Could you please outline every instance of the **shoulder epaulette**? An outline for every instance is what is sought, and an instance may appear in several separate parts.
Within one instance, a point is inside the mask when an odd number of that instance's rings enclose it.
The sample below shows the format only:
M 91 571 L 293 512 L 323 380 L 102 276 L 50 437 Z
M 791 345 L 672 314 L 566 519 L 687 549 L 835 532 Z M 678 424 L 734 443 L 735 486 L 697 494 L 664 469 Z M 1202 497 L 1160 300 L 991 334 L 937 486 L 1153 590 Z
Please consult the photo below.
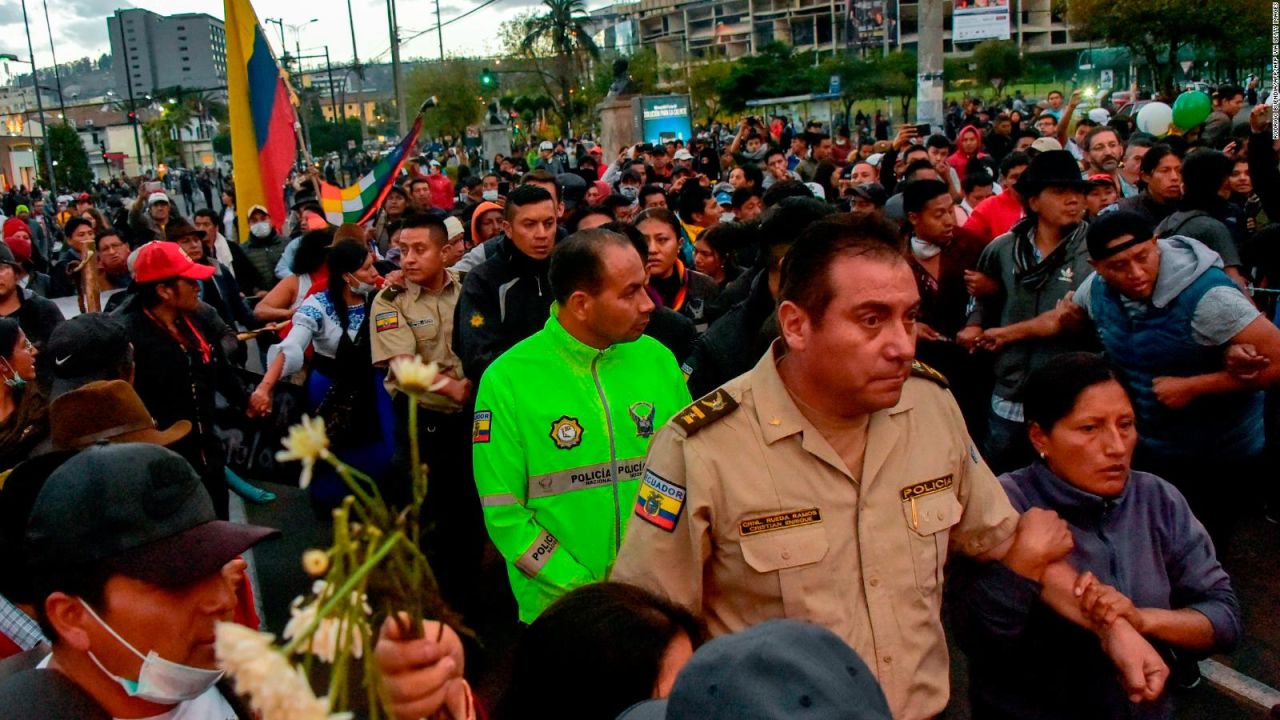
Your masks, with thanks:
M 692 436 L 702 429 L 733 412 L 739 405 L 725 389 L 721 388 L 697 400 L 677 413 L 673 419 L 677 426 L 683 429 L 686 436 Z
M 394 285 L 388 285 L 381 290 L 380 293 L 381 298 L 388 302 L 394 301 L 398 296 L 404 292 L 404 289 Z
M 911 372 L 912 376 L 923 378 L 934 382 L 944 388 L 949 388 L 949 382 L 943 374 L 930 366 L 918 360 L 914 360 L 912 365 Z

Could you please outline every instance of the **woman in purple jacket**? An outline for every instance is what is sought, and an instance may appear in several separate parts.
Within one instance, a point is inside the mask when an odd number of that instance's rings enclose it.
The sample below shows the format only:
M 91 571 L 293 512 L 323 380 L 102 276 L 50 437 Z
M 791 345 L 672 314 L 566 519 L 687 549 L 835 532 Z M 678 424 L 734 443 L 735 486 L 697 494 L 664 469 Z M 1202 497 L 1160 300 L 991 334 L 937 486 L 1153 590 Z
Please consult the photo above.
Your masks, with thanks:
M 1175 487 L 1152 475 L 1130 469 L 1137 438 L 1134 410 L 1123 388 L 1101 356 L 1084 353 L 1062 354 L 1029 376 L 1022 393 L 1030 440 L 1040 460 L 999 478 L 1016 510 L 1041 507 L 1055 511 L 1070 524 L 1075 545 L 1067 560 L 1083 573 L 1077 589 L 1084 618 L 1097 626 L 1127 621 L 1161 651 L 1173 671 L 1172 685 L 1196 679 L 1195 659 L 1231 649 L 1241 632 L 1240 609 L 1229 579 L 1217 559 L 1208 534 Z M 987 565 L 956 565 L 948 582 L 957 639 L 970 660 L 970 696 L 975 720 L 1014 718 L 1172 718 L 1173 708 L 1168 692 L 1154 703 L 1131 704 L 1093 632 L 1063 619 L 1039 600 L 1040 586 L 994 563 Z

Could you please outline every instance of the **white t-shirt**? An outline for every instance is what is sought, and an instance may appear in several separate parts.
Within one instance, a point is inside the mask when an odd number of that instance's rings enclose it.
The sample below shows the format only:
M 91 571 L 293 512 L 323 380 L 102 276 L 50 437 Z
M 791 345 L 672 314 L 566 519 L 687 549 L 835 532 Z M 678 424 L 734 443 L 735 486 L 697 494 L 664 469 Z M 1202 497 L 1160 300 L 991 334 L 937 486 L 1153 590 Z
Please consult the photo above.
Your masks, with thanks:
M 192 700 L 180 703 L 167 712 L 144 718 L 133 718 L 128 720 L 238 720 L 234 711 L 215 685 Z M 53 656 L 48 655 L 37 664 L 37 669 L 46 669 Z M 113 718 L 113 720 L 127 720 L 121 718 Z

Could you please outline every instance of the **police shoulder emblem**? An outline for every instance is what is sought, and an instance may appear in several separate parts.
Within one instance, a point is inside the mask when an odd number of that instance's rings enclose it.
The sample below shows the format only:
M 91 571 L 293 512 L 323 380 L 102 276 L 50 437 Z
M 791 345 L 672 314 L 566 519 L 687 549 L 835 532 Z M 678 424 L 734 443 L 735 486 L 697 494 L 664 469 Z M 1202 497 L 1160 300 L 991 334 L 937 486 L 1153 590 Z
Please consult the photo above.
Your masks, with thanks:
M 691 436 L 717 420 L 729 414 L 738 407 L 738 404 L 728 392 L 721 388 L 701 398 L 677 413 L 674 419 L 678 427 L 682 428 L 687 436 Z
M 946 377 L 940 372 L 928 365 L 918 360 L 912 362 L 911 374 L 916 377 L 924 378 L 936 383 L 944 388 L 949 388 L 949 383 Z
M 484 316 L 478 312 L 474 312 L 471 316 L 469 322 L 472 328 L 478 328 L 484 326 L 485 322 Z
M 644 438 L 651 437 L 654 433 L 654 427 L 655 409 L 653 404 L 645 401 L 639 401 L 631 405 L 628 410 L 631 419 L 636 426 L 637 436 Z
M 567 416 L 562 416 L 552 423 L 550 436 L 558 449 L 571 449 L 581 444 L 584 430 L 579 421 L 575 418 Z

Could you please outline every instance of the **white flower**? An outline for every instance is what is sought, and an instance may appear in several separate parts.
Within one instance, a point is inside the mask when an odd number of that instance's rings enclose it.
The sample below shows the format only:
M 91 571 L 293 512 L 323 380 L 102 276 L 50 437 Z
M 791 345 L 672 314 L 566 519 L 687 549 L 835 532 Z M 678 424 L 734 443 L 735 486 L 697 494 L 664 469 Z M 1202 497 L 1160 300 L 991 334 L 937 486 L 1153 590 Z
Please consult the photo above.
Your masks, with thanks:
M 392 362 L 390 367 L 396 379 L 397 386 L 406 393 L 419 396 L 439 389 L 447 383 L 447 378 L 439 375 L 439 366 L 435 361 L 426 365 L 418 355 L 411 358 L 401 358 Z
M 289 436 L 282 441 L 284 449 L 276 453 L 276 462 L 302 461 L 303 469 L 300 478 L 300 486 L 304 489 L 309 486 L 315 461 L 329 457 L 329 440 L 326 434 L 323 420 L 304 415 L 300 423 L 291 427 L 289 431 Z
M 215 647 L 220 667 L 235 678 L 236 691 L 248 698 L 251 706 L 264 720 L 336 720 L 345 715 L 329 715 L 327 699 L 316 697 L 302 670 L 291 665 L 287 659 L 272 647 L 274 636 L 256 631 L 235 623 L 219 623 L 217 627 Z
M 308 651 L 323 662 L 333 664 L 344 636 L 353 658 L 362 658 L 365 637 L 361 628 L 349 623 L 342 626 L 338 617 L 325 617 L 319 621 L 307 647 L 300 648 L 299 652 Z M 312 592 L 314 596 L 309 603 L 301 596 L 295 598 L 290 607 L 291 616 L 284 629 L 283 636 L 286 640 L 292 640 L 306 630 L 315 621 L 319 606 L 328 600 L 331 594 L 323 580 L 313 583 Z M 358 605 L 367 618 L 373 612 L 367 601 L 367 596 L 353 591 L 349 600 L 354 605 Z

